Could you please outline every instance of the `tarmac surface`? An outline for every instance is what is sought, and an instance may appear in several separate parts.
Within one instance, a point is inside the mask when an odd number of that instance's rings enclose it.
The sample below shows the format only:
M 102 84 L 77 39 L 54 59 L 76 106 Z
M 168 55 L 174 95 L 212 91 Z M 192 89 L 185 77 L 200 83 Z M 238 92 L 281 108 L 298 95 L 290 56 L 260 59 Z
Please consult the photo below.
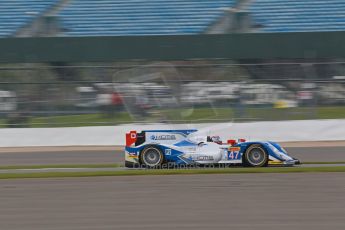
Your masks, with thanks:
M 20 173 L 20 174 L 24 173 L 53 172 L 112 172 L 128 170 L 148 170 L 150 169 L 140 168 L 135 168 L 117 167 L 113 167 L 91 168 L 59 168 L 49 167 L 49 168 L 27 169 L 23 168 L 17 169 L 0 169 L 0 174 L 16 173 Z M 339 164 L 335 164 L 331 163 L 333 164 L 309 164 L 295 165 L 292 167 L 299 168 L 322 167 L 345 167 L 345 163 Z M 239 168 L 243 166 L 230 166 L 234 168 Z M 193 171 L 193 168 L 189 169 Z M 268 166 L 271 167 L 276 167 L 274 166 Z M 204 169 L 207 170 L 207 168 Z M 279 167 L 281 166 L 276 166 Z
M 4 152 L 0 153 L 0 165 L 36 165 L 59 164 L 91 164 L 114 163 L 124 163 L 124 155 L 122 151 L 104 150 L 99 151 L 95 150 L 89 151 L 85 150 L 83 151 L 49 151 L 27 152 Z
M 179 229 L 195 229 L 200 230 L 221 229 L 266 230 L 270 229 L 289 230 L 293 229 L 320 230 L 344 229 L 345 223 L 345 173 L 292 173 L 290 174 L 238 174 L 216 175 L 183 175 L 161 176 L 135 176 L 82 178 L 32 179 L 2 180 L 0 184 L 1 195 L 0 200 L 1 205 L 0 216 L 1 229 L 8 230 L 56 230 L 60 229 L 77 230 L 140 229 L 144 230 Z
M 56 150 L 48 150 L 44 151 L 40 150 L 26 151 L 20 149 L 15 151 L 5 150 L 0 151 L 0 166 L 9 165 L 37 165 L 60 164 L 91 164 L 114 163 L 124 163 L 124 155 L 122 150 L 118 150 L 114 146 L 114 150 L 107 148 L 91 148 L 84 147 L 83 150 L 78 149 Z M 345 147 L 290 147 L 286 148 L 290 155 L 299 159 L 303 162 L 345 162 Z

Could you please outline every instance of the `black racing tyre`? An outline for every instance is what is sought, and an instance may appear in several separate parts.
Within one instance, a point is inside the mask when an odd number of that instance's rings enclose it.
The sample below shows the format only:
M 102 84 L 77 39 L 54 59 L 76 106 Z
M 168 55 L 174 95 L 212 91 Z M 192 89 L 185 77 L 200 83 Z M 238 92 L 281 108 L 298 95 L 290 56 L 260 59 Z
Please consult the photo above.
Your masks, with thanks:
M 268 155 L 266 151 L 261 145 L 257 144 L 252 144 L 254 145 L 250 145 L 246 151 L 245 150 L 243 161 L 244 165 L 250 167 L 264 167 L 268 165 L 268 161 L 269 159 Z
M 164 156 L 162 151 L 157 147 L 153 145 L 151 145 L 146 147 L 141 151 L 140 156 L 140 163 L 149 168 L 155 168 L 159 167 L 163 164 L 164 160 Z

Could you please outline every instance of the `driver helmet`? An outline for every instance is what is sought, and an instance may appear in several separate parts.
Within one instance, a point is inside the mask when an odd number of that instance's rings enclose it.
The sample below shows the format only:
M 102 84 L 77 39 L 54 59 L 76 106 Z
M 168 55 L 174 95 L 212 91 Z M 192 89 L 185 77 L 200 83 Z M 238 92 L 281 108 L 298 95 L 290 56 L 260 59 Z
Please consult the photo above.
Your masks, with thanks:
M 222 141 L 220 137 L 218 136 L 212 136 L 211 138 L 212 142 L 219 144 L 222 144 Z

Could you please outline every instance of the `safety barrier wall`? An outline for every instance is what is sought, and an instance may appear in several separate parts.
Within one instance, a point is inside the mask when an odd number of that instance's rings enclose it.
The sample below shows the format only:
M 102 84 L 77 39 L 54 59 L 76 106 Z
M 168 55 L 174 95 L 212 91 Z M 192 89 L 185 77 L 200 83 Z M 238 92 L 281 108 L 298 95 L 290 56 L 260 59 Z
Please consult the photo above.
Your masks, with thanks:
M 200 135 L 219 135 L 224 140 L 229 139 L 245 138 L 248 140 L 268 140 L 284 142 L 297 141 L 328 141 L 345 140 L 345 119 L 334 119 L 330 120 L 303 120 L 281 121 L 254 122 L 242 123 L 230 123 L 178 124 L 130 124 L 118 126 L 79 127 L 77 128 L 26 128 L 0 129 L 0 147 L 14 147 L 37 146 L 100 146 L 117 145 L 122 146 L 125 142 L 125 133 L 131 130 L 138 130 L 136 131 L 155 129 L 175 129 L 198 128 L 200 131 Z

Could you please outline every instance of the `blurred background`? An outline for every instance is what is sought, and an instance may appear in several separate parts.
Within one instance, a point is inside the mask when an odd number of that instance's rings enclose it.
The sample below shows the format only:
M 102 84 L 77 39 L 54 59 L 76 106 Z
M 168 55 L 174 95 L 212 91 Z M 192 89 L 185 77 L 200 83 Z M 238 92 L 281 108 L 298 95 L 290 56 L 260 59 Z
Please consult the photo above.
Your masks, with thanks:
M 15 127 L 67 127 L 112 125 L 137 122 L 144 123 L 162 122 L 173 123 L 200 123 L 205 122 L 322 119 L 345 118 L 345 64 L 341 44 L 345 29 L 345 2 L 341 0 L 290 0 L 143 0 L 0 0 L 0 128 Z
M 237 229 L 314 229 L 344 229 L 345 218 L 345 160 L 345 0 L 0 0 L 0 216 L 1 230 L 94 229 L 229 229 L 229 223 Z M 141 154 L 129 145 L 124 152 L 125 136 L 131 130 L 176 130 L 181 129 L 198 129 L 197 137 L 206 136 L 226 140 L 273 141 L 281 144 L 292 157 L 299 159 L 304 165 L 288 168 L 248 169 L 236 167 L 227 169 L 228 164 L 212 164 L 208 167 L 177 165 L 170 170 L 164 170 L 169 164 L 162 163 L 161 170 L 125 170 L 126 160 L 135 156 L 141 164 Z M 194 152 L 199 159 L 213 158 L 212 146 L 201 149 L 192 146 L 191 138 L 186 137 L 187 141 L 177 142 L 176 159 Z M 228 147 L 229 158 L 239 148 L 222 145 L 221 151 Z M 165 146 L 163 155 L 172 154 Z M 275 155 L 278 147 L 272 143 Z M 200 174 L 185 176 L 172 174 Z M 255 148 L 263 150 L 260 146 L 251 145 Z M 144 174 L 155 176 L 134 176 Z

